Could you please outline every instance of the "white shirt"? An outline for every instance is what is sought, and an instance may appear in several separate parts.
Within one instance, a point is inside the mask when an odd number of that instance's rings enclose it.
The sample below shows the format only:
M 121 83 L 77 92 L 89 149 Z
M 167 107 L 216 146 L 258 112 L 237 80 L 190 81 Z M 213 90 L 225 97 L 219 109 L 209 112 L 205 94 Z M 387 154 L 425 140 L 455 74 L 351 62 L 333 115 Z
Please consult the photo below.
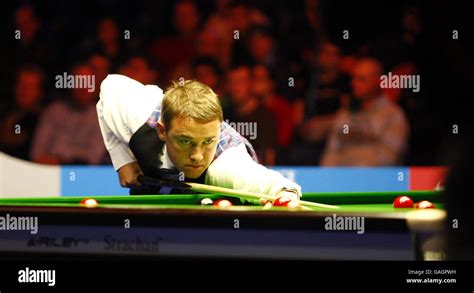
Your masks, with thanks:
M 144 85 L 123 75 L 108 75 L 101 85 L 100 99 L 97 105 L 97 112 L 100 126 L 106 147 L 110 154 L 115 171 L 124 165 L 136 161 L 128 145 L 131 137 L 148 119 L 157 106 L 163 101 L 163 91 L 155 85 Z M 205 183 L 211 185 L 246 191 L 275 195 L 283 188 L 295 188 L 301 197 L 301 187 L 275 171 L 256 163 L 248 153 L 244 143 L 228 148 L 216 159 L 209 165 L 205 178 Z M 174 167 L 165 146 L 161 158 L 162 168 L 170 168 Z
M 160 105 L 163 98 L 163 91 L 155 85 L 144 85 L 139 82 L 125 76 L 113 74 L 107 76 L 101 84 L 100 91 L 100 98 L 96 107 L 100 126 L 105 145 L 110 155 L 115 170 L 119 169 L 124 165 L 137 161 L 130 150 L 128 144 L 132 135 L 145 123 L 159 103 Z

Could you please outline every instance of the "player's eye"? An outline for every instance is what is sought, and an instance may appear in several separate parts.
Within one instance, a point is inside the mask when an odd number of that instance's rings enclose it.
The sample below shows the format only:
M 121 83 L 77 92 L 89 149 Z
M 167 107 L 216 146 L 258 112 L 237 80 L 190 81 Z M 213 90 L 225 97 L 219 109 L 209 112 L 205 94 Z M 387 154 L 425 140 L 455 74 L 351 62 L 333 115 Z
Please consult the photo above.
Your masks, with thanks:
M 204 144 L 209 145 L 213 143 L 213 139 L 209 139 L 205 141 L 204 140 Z
M 179 140 L 181 144 L 185 145 L 189 145 L 191 144 L 191 140 L 183 138 Z

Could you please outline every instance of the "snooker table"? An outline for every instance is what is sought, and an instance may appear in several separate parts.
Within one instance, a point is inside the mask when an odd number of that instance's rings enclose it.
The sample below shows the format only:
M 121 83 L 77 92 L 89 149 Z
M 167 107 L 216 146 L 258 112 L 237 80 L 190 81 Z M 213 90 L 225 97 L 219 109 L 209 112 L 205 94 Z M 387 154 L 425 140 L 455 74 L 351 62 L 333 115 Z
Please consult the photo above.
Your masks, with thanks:
M 216 194 L 187 194 L 165 195 L 65 197 L 30 198 L 0 198 L 0 217 L 37 217 L 37 231 L 18 230 L 0 230 L 0 256 L 15 253 L 20 255 L 41 254 L 53 256 L 57 254 L 82 256 L 91 258 L 103 256 L 112 257 L 158 257 L 165 256 L 182 257 L 272 259 L 333 260 L 420 260 L 444 258 L 444 224 L 447 216 L 443 208 L 442 191 L 304 193 L 302 200 L 338 205 L 339 209 L 312 208 L 308 210 L 292 210 L 282 207 L 275 207 L 265 210 L 254 201 L 248 201 Z M 410 196 L 414 201 L 429 200 L 438 208 L 429 210 L 397 209 L 392 206 L 393 199 L 402 194 Z M 205 198 L 216 200 L 224 197 L 235 204 L 225 210 L 214 206 L 201 206 L 200 201 Z M 95 198 L 99 203 L 98 207 L 90 208 L 79 205 L 83 198 Z M 327 226 L 329 221 L 335 225 Z

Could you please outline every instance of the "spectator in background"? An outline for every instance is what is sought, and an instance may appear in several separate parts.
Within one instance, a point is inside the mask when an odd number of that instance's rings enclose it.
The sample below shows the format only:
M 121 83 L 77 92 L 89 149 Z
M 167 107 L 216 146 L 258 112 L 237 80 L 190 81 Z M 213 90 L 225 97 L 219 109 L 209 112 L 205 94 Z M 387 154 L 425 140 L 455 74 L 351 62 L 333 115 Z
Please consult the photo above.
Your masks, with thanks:
M 142 56 L 136 55 L 138 56 L 132 56 L 124 65 L 119 68 L 119 73 L 127 76 L 133 79 L 138 81 L 143 84 L 155 84 L 158 78 L 158 74 L 157 70 L 153 69 L 150 64 L 147 58 Z
M 311 66 L 314 62 L 314 48 L 320 47 L 320 43 L 325 39 L 326 33 L 323 8 L 320 0 L 307 0 L 303 1 L 297 1 L 293 4 L 298 6 L 294 12 L 288 11 L 281 12 L 286 14 L 289 22 L 278 31 L 279 35 L 277 44 L 281 52 L 285 52 L 284 58 L 287 63 L 287 75 L 285 84 L 287 84 L 288 76 L 294 77 L 294 85 L 290 87 L 282 87 L 279 89 L 280 93 L 290 100 L 295 102 L 308 94 L 306 92 L 310 85 L 309 77 L 311 76 Z
M 232 30 L 232 36 L 231 54 L 231 58 L 232 64 L 229 64 L 229 66 L 244 63 L 249 61 L 250 57 L 249 53 L 246 47 L 245 42 L 248 32 L 251 26 L 250 18 L 249 15 L 251 8 L 247 6 L 244 2 L 240 1 L 236 1 L 231 4 L 230 9 L 230 13 L 229 18 L 230 22 L 230 26 Z
M 306 0 L 304 1 L 295 1 L 289 6 L 294 5 L 294 10 L 286 9 L 280 11 L 283 15 L 279 18 L 287 20 L 280 23 L 280 27 L 277 31 L 277 43 L 279 52 L 284 52 L 284 55 L 277 58 L 286 61 L 285 72 L 286 76 L 281 75 L 278 84 L 287 85 L 289 77 L 293 77 L 293 86 L 280 86 L 279 91 L 285 98 L 294 102 L 302 98 L 307 95 L 307 90 L 310 86 L 309 81 L 314 60 L 314 48 L 319 48 L 321 43 L 326 39 L 326 32 L 324 14 L 324 5 L 328 2 L 316 0 Z
M 300 105 L 299 119 L 303 118 L 302 132 L 305 133 L 304 138 L 310 141 L 320 141 L 325 139 L 334 119 L 336 113 L 340 107 L 342 98 L 349 93 L 349 77 L 341 72 L 341 53 L 339 47 L 327 41 L 323 43 L 318 52 L 308 95 L 302 106 Z
M 253 26 L 266 26 L 270 24 L 270 22 L 267 16 L 257 9 L 251 7 L 242 1 L 234 1 L 230 7 L 230 27 L 232 28 L 231 41 L 232 41 L 231 58 L 233 65 L 251 62 L 253 57 L 251 55 L 248 46 L 248 40 Z
M 204 30 L 199 33 L 196 51 L 198 57 L 199 56 L 207 56 L 215 58 L 217 61 L 221 57 L 220 54 L 221 54 L 218 41 L 214 35 L 209 31 L 208 30 Z M 218 65 L 220 66 L 219 62 Z
M 51 164 L 98 164 L 102 162 L 106 155 L 105 148 L 97 119 L 96 106 L 98 88 L 90 93 L 88 88 L 81 88 L 75 87 L 68 92 L 64 89 L 58 89 L 72 96 L 66 95 L 63 100 L 54 102 L 47 107 L 41 116 L 34 137 L 31 155 L 32 160 L 38 163 Z M 94 73 L 93 68 L 87 64 L 80 64 L 73 67 L 71 73 L 74 76 L 92 76 Z
M 295 76 L 290 75 L 290 71 L 294 73 L 295 72 L 290 70 L 288 59 L 282 56 L 273 34 L 270 28 L 265 26 L 253 26 L 250 30 L 247 43 L 250 56 L 250 62 L 253 64 L 261 64 L 267 67 L 273 77 L 274 83 L 275 91 L 279 93 L 283 93 L 289 89 L 289 78 L 290 76 L 294 78 Z
M 222 73 L 222 70 L 219 65 L 217 60 L 211 57 L 201 57 L 194 60 L 192 67 L 193 78 L 207 85 L 221 98 L 223 93 L 221 77 Z M 224 109 L 224 101 L 221 100 L 221 103 Z
M 289 40 L 293 46 L 288 46 L 289 54 L 304 62 L 311 62 L 313 58 L 313 48 L 318 47 L 318 43 L 325 38 L 326 34 L 325 30 L 324 21 L 322 14 L 321 4 L 319 0 L 307 0 L 297 3 L 303 6 L 298 9 L 293 17 L 288 29 L 288 34 Z
M 192 59 L 199 57 L 212 57 L 217 59 L 225 69 L 229 65 L 230 49 L 232 43 L 236 54 L 232 58 L 233 64 L 250 63 L 254 58 L 249 52 L 249 47 L 246 41 L 250 34 L 252 24 L 257 23 L 268 24 L 268 19 L 261 12 L 256 9 L 251 8 L 241 2 L 231 4 L 230 9 L 229 22 L 227 23 L 231 29 L 228 33 L 227 37 L 228 41 L 224 41 L 217 36 L 214 29 L 212 29 L 208 26 L 204 26 L 202 31 L 198 31 L 198 23 L 196 23 L 193 42 L 193 54 L 188 58 L 179 56 L 178 61 L 167 71 L 168 79 L 178 79 L 182 78 L 187 79 L 192 78 Z M 268 59 L 270 52 L 266 52 L 268 48 L 263 48 L 265 50 L 255 51 L 257 58 Z M 252 38 L 252 43 L 259 45 L 256 50 L 262 49 L 260 38 L 255 43 Z M 248 13 L 242 18 L 243 11 Z M 187 48 L 192 48 L 189 44 Z M 269 49 L 273 49 L 273 44 Z M 226 5 L 225 3 L 220 5 Z
M 225 113 L 229 113 L 231 111 L 232 103 L 229 97 L 224 94 L 224 82 L 221 77 L 223 72 L 218 63 L 217 60 L 211 57 L 200 57 L 195 59 L 192 65 L 192 78 L 196 79 L 201 82 L 209 86 L 217 95 L 220 101 L 222 109 Z
M 55 61 L 53 47 L 44 39 L 47 39 L 42 28 L 42 22 L 32 4 L 21 4 L 14 12 L 13 19 L 10 27 L 5 27 L 5 34 L 8 30 L 9 37 L 5 37 L 2 41 L 2 54 L 0 54 L 0 68 L 2 68 L 0 75 L 0 80 L 7 85 L 12 85 L 17 83 L 15 72 L 19 72 L 24 64 L 28 64 L 40 67 L 43 74 L 47 76 L 50 69 Z M 0 94 L 2 98 L 0 102 L 0 111 L 2 112 L 16 104 L 14 99 L 15 95 L 12 86 L 2 86 L 0 89 Z
M 276 120 L 273 114 L 265 109 L 263 105 L 259 100 L 252 92 L 252 82 L 251 69 L 246 65 L 237 65 L 229 70 L 227 74 L 227 89 L 232 104 L 231 108 L 224 112 L 224 116 L 229 118 L 229 125 L 243 126 L 245 129 L 235 129 L 242 135 L 250 140 L 257 154 L 259 161 L 263 164 L 270 165 L 274 165 L 276 160 L 276 155 L 275 148 L 277 144 L 276 127 Z
M 94 53 L 89 57 L 88 62 L 91 66 L 94 72 L 95 76 L 95 89 L 99 88 L 101 83 L 106 77 L 110 72 L 110 61 L 103 55 L 98 53 Z
M 119 56 L 120 50 L 120 44 L 119 40 L 120 36 L 118 27 L 117 22 L 109 18 L 105 18 L 100 21 L 98 25 L 98 36 L 99 48 L 103 54 L 113 60 L 115 57 Z
M 300 143 L 295 148 L 291 160 L 297 164 L 317 164 L 324 150 L 330 130 L 332 129 L 336 114 L 340 107 L 343 99 L 348 99 L 349 85 L 349 78 L 341 70 L 341 53 L 339 48 L 334 44 L 328 41 L 324 41 L 317 51 L 316 62 L 312 67 L 310 85 L 306 99 L 299 99 L 295 104 L 295 122 L 298 126 Z
M 99 54 L 105 57 L 109 61 L 111 70 L 117 70 L 118 64 L 125 54 L 124 44 L 122 42 L 122 37 L 119 30 L 117 22 L 114 19 L 106 17 L 99 20 L 97 27 L 96 38 L 91 40 L 86 40 L 81 46 L 81 48 L 77 55 L 89 56 L 95 54 Z
M 16 76 L 16 83 L 14 91 L 14 100 L 15 104 L 10 108 L 2 119 L 0 125 L 1 129 L 0 144 L 3 151 L 13 156 L 26 160 L 30 159 L 29 155 L 33 136 L 41 110 L 42 103 L 44 98 L 44 72 L 36 66 L 28 65 L 21 67 Z
M 257 64 L 252 69 L 253 73 L 252 86 L 252 93 L 259 99 L 266 109 L 272 113 L 276 119 L 277 135 L 277 141 L 278 151 L 278 159 L 282 158 L 286 151 L 283 151 L 291 144 L 293 133 L 293 113 L 292 104 L 290 103 L 275 92 L 274 79 L 269 69 L 265 65 Z
M 383 72 L 382 65 L 375 59 L 365 58 L 358 61 L 354 69 L 352 79 L 352 88 L 354 100 L 350 108 L 342 109 L 337 115 L 321 164 L 325 166 L 370 166 L 391 165 L 403 163 L 403 158 L 409 131 L 409 126 L 402 109 L 385 96 L 382 92 L 380 86 L 380 77 Z
M 430 50 L 426 47 L 422 21 L 419 8 L 416 6 L 411 5 L 403 8 L 401 17 L 400 30 L 393 38 L 380 37 L 372 44 L 368 48 L 369 54 L 381 61 L 385 68 L 387 68 L 395 75 L 406 75 L 419 74 L 420 69 L 417 63 L 424 59 L 434 57 L 426 57 L 425 51 Z M 409 96 L 403 89 L 397 88 L 385 88 L 384 90 L 387 96 L 395 102 L 402 104 L 405 110 L 409 114 L 421 105 L 415 105 L 422 102 L 419 96 L 416 101 L 411 93 Z
M 215 10 L 208 18 L 203 27 L 202 33 L 208 38 L 212 38 L 215 45 L 214 49 L 216 53 L 216 57 L 221 68 L 227 68 L 230 64 L 231 52 L 233 40 L 233 30 L 230 18 L 230 8 L 231 0 L 215 0 L 216 5 Z
M 164 84 L 168 84 L 170 80 L 177 79 L 183 76 L 172 76 L 177 73 L 173 70 L 182 63 L 190 63 L 196 53 L 196 45 L 199 29 L 200 16 L 196 3 L 191 0 L 182 0 L 175 3 L 173 14 L 173 24 L 175 30 L 171 36 L 160 38 L 152 42 L 150 53 L 163 70 L 161 81 Z
M 425 56 L 426 51 L 430 49 L 426 44 L 426 36 L 424 32 L 420 9 L 416 6 L 410 5 L 403 8 L 400 20 L 399 31 L 389 38 L 385 35 L 380 35 L 367 49 L 369 54 L 375 57 L 381 61 L 385 68 L 391 69 L 400 65 L 409 63 L 416 66 L 418 62 L 432 57 Z
M 275 64 L 276 60 L 275 52 L 276 54 L 275 42 L 271 34 L 267 28 L 263 27 L 253 27 L 250 32 L 248 38 L 248 47 L 249 53 L 251 57 L 252 63 L 256 64 L 258 63 L 272 68 Z
M 208 53 L 203 55 L 212 55 L 219 61 L 219 65 L 223 68 L 227 68 L 232 65 L 231 63 L 237 64 L 248 61 L 250 56 L 245 44 L 245 40 L 252 25 L 270 25 L 270 19 L 260 11 L 248 5 L 243 1 L 217 0 L 215 10 L 208 18 L 203 27 L 201 38 L 206 40 L 206 42 L 211 42 L 215 44 L 212 48 L 213 54 Z
M 15 30 L 18 30 L 19 34 L 19 38 L 12 52 L 14 55 L 16 64 L 26 64 L 24 63 L 39 65 L 48 65 L 50 60 L 52 62 L 51 49 L 41 40 L 45 37 L 41 33 L 41 21 L 37 16 L 34 8 L 29 4 L 24 4 L 18 8 L 15 14 Z
M 199 33 L 197 41 L 196 53 L 193 60 L 186 60 L 180 63 L 172 69 L 169 75 L 173 79 L 177 80 L 181 78 L 188 79 L 192 79 L 194 75 L 193 68 L 193 63 L 195 63 L 196 59 L 206 58 L 210 58 L 218 60 L 219 54 L 219 47 L 216 38 L 208 31 L 203 31 Z M 219 66 L 219 64 L 216 65 Z

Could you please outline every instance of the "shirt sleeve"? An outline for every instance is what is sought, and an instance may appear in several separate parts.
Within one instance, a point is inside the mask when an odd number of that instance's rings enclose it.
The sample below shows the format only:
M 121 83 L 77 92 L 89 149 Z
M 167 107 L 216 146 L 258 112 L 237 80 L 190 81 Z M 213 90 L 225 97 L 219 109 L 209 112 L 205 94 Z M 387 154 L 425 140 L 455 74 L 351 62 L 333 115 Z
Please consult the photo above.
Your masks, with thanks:
M 148 119 L 155 109 L 160 106 L 163 98 L 163 91 L 158 87 L 154 85 L 144 85 L 137 81 L 122 75 L 111 74 L 101 83 L 100 92 L 100 99 L 96 106 L 99 123 L 105 145 L 110 155 L 115 171 L 126 164 L 136 161 L 128 145 L 131 137 Z
M 126 164 L 137 161 L 128 147 L 124 142 L 119 140 L 115 134 L 110 129 L 105 121 L 103 114 L 103 106 L 102 101 L 99 101 L 96 107 L 98 116 L 99 124 L 107 151 L 109 152 L 113 166 L 116 171 Z
M 235 147 L 232 147 L 226 150 L 209 166 L 206 177 L 206 184 L 222 187 L 251 192 L 261 193 L 271 195 L 276 195 L 283 188 L 292 188 L 296 189 L 299 196 L 301 196 L 301 187 L 294 182 L 286 178 L 279 173 L 255 162 L 248 153 L 243 143 Z

